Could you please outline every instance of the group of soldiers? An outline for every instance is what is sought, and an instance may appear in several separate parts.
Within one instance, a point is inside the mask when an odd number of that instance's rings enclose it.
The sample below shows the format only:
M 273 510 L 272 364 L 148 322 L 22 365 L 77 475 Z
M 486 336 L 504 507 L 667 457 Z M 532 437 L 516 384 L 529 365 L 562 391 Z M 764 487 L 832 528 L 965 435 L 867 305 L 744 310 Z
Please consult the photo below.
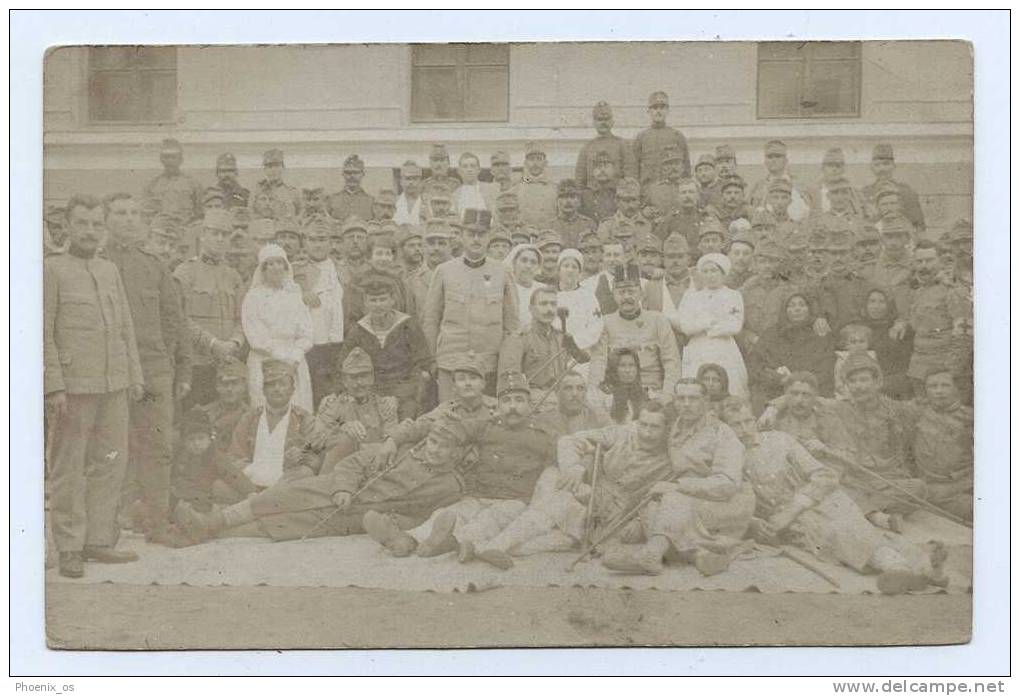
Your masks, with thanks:
M 371 195 L 362 188 L 366 165 L 357 154 L 343 160 L 343 189 L 333 194 L 286 184 L 283 151 L 267 150 L 254 192 L 240 185 L 235 155 L 217 157 L 215 185 L 204 187 L 183 171 L 180 143 L 164 140 L 161 173 L 140 192 L 78 197 L 47 213 L 44 308 L 49 514 L 61 575 L 81 578 L 85 561 L 128 563 L 138 556 L 116 548 L 120 530 L 131 527 L 151 542 L 179 547 L 224 535 L 267 536 L 276 540 L 367 533 L 394 556 L 445 554 L 509 569 L 515 556 L 573 548 L 619 572 L 659 573 L 665 563 L 690 563 L 707 575 L 721 572 L 752 543 L 795 550 L 877 574 L 882 591 L 899 592 L 944 583 L 941 547 L 919 548 L 901 537 L 903 518 L 920 508 L 967 525 L 972 517 L 972 227 L 963 220 L 932 241 L 914 190 L 894 177 L 893 147 L 878 143 L 871 158 L 875 181 L 859 189 L 846 178 L 843 151 L 827 150 L 817 183 L 808 186 L 790 176 L 784 142 L 766 143 L 762 178 L 747 186 L 729 144 L 691 161 L 684 135 L 668 125 L 668 95 L 655 91 L 648 100 L 650 126 L 631 141 L 614 135 L 612 108 L 602 101 L 592 111 L 597 136 L 581 147 L 573 179 L 552 181 L 542 144 L 527 142 L 519 175 L 506 152 L 492 153 L 487 174 L 477 154 L 461 153 L 455 171 L 445 145 L 432 145 L 427 170 L 408 159 L 394 182 Z M 283 329 L 253 325 L 245 301 L 263 283 L 296 295 Z M 731 339 L 737 366 L 694 347 Z M 296 403 L 305 367 L 310 378 L 311 409 Z

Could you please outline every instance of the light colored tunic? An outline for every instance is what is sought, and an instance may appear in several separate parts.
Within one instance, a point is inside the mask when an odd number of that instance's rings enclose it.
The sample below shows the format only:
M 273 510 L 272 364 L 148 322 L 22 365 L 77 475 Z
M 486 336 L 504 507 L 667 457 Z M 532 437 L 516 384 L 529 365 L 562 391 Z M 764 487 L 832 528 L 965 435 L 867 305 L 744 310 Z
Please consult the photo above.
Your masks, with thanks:
M 598 302 L 594 292 L 594 286 L 582 284 L 573 290 L 559 291 L 557 296 L 558 306 L 567 308 L 569 312 L 566 323 L 567 332 L 572 336 L 580 349 L 586 350 L 595 344 L 602 332 L 603 324 Z
M 249 393 L 252 406 L 264 404 L 262 374 L 262 362 L 268 358 L 274 358 L 297 365 L 295 391 L 292 402 L 309 412 L 313 412 L 310 375 L 304 355 L 313 346 L 313 333 L 311 317 L 296 284 L 279 289 L 273 289 L 263 286 L 251 288 L 245 297 L 242 307 L 242 324 L 246 338 L 251 348 L 247 362 L 249 375 Z
M 689 339 L 682 354 L 681 373 L 682 378 L 696 378 L 699 368 L 706 363 L 717 363 L 727 371 L 730 395 L 746 398 L 748 394 L 746 365 L 733 337 L 741 331 L 743 324 L 743 300 L 739 291 L 723 287 L 716 289 L 696 289 L 685 293 L 675 315 L 680 329 Z

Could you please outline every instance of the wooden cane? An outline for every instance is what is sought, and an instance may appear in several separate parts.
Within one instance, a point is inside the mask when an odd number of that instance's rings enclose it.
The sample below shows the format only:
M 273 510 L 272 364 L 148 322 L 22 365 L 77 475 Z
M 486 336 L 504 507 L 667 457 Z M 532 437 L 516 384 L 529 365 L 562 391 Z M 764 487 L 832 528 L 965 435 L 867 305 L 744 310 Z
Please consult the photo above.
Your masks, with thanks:
M 632 508 L 617 518 L 613 523 L 609 525 L 604 534 L 597 540 L 589 545 L 579 556 L 574 559 L 568 567 L 568 571 L 572 571 L 577 564 L 582 561 L 587 559 L 596 548 L 611 538 L 636 517 L 653 498 L 653 496 L 649 495 L 641 500 Z

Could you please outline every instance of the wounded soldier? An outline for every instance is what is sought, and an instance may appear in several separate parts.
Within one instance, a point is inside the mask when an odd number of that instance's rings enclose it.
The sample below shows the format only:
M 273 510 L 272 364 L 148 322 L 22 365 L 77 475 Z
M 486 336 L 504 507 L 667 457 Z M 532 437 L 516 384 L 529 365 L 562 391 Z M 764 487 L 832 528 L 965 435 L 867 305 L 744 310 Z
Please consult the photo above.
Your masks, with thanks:
M 945 559 L 944 547 L 936 543 L 926 550 L 894 534 L 884 534 L 867 520 L 859 507 L 839 486 L 839 473 L 819 463 L 792 435 L 778 431 L 759 432 L 748 403 L 731 397 L 724 405 L 723 419 L 736 433 L 745 447 L 744 474 L 754 488 L 757 500 L 755 516 L 751 525 L 751 533 L 759 542 L 776 545 L 787 543 L 807 551 L 826 561 L 842 563 L 860 572 L 879 572 L 877 583 L 882 593 L 897 594 L 910 589 L 922 589 L 929 584 L 946 585 L 941 567 Z

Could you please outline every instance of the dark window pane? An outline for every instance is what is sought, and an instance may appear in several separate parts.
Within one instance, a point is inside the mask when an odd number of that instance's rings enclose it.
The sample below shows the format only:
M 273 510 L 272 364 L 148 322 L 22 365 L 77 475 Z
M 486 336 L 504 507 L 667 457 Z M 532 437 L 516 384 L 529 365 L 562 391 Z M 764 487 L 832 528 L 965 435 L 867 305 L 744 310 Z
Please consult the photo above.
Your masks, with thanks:
M 146 71 L 141 73 L 140 80 L 138 119 L 142 121 L 159 122 L 173 121 L 176 101 L 176 74 L 167 72 Z
M 464 120 L 490 121 L 502 121 L 507 119 L 508 99 L 508 78 L 507 69 L 503 67 L 468 67 L 466 74 L 465 112 Z
M 91 119 L 97 121 L 130 121 L 135 119 L 134 102 L 134 95 L 135 75 L 130 72 L 105 72 L 95 74 L 90 82 L 90 91 L 89 95 Z
M 509 53 L 509 46 L 505 44 L 467 44 L 467 57 L 466 61 L 468 64 L 505 65 L 508 63 Z
M 137 48 L 135 56 L 135 64 L 141 68 L 155 68 L 172 69 L 176 67 L 176 49 L 173 47 L 163 47 L 141 46 Z
M 800 64 L 794 63 L 764 63 L 759 66 L 759 76 L 758 103 L 759 117 L 795 116 L 800 114 Z
M 456 68 L 415 68 L 412 75 L 412 119 L 416 121 L 451 120 L 458 120 L 462 118 L 462 104 L 460 96 Z
M 89 56 L 90 66 L 91 70 L 114 69 L 124 69 L 129 68 L 133 65 L 134 55 L 134 47 L 128 46 L 114 46 L 110 47 L 91 47 Z
M 450 44 L 424 44 L 413 47 L 413 61 L 414 65 L 423 66 L 430 65 L 451 66 L 457 63 L 459 49 L 456 45 Z
M 857 64 L 852 62 L 823 62 L 811 64 L 808 84 L 806 88 L 805 100 L 808 113 L 824 114 L 853 113 L 857 111 L 856 97 L 857 91 Z

